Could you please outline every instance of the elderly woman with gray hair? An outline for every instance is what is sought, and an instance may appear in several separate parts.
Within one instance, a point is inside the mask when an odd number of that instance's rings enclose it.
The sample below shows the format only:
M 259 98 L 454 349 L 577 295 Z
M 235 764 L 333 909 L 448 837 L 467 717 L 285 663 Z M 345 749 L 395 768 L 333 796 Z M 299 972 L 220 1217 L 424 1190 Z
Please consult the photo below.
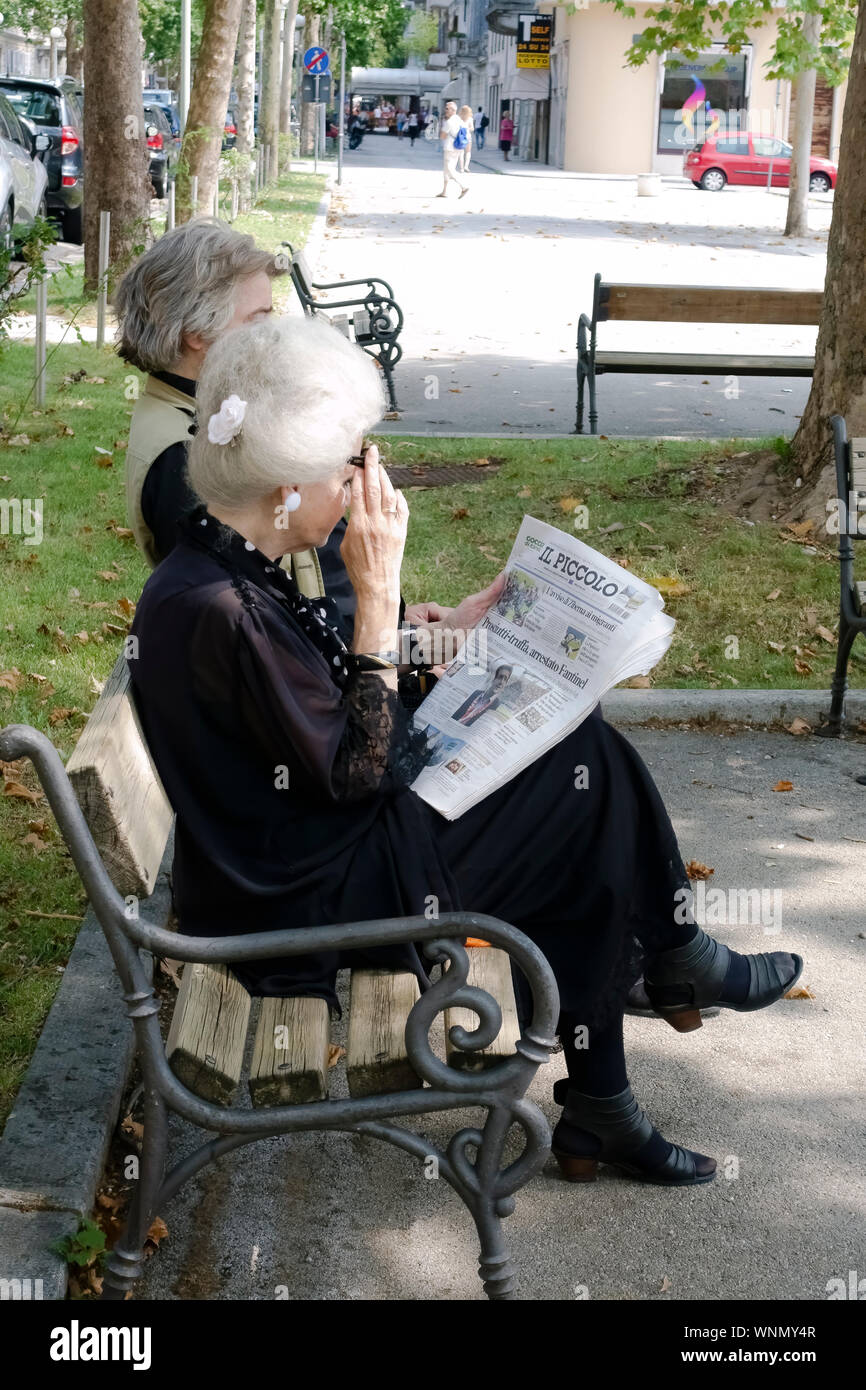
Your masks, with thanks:
M 504 917 L 540 944 L 557 976 L 563 1008 L 559 1026 L 569 1075 L 553 1092 L 565 1109 L 554 1135 L 554 1151 L 567 1178 L 586 1181 L 606 1161 L 641 1179 L 673 1186 L 707 1182 L 716 1161 L 663 1140 L 636 1102 L 626 1076 L 622 1024 L 625 995 L 647 955 L 647 985 L 654 1007 L 680 1029 L 694 1025 L 695 1010 L 708 1002 L 743 1011 L 773 1003 L 791 986 L 803 962 L 782 952 L 746 958 L 728 950 L 676 911 L 687 880 L 667 812 L 637 752 L 595 712 L 571 736 L 454 822 L 444 820 L 410 789 L 428 749 L 401 704 L 397 649 L 401 565 L 409 507 L 362 438 L 384 412 L 381 377 L 369 358 L 325 324 L 285 319 L 239 329 L 211 347 L 199 381 L 200 429 L 190 450 L 189 480 L 203 504 L 183 525 L 179 542 L 145 585 L 133 627 L 139 654 L 129 668 L 146 737 L 177 817 L 173 893 L 183 931 L 207 935 L 420 913 L 434 894 L 442 911 L 465 908 Z M 284 554 L 323 544 L 348 505 L 351 512 L 341 552 L 358 600 L 353 641 L 342 641 L 333 600 L 308 600 L 279 563 Z M 319 953 L 300 959 L 238 963 L 234 971 L 253 994 L 316 995 L 335 1003 L 336 955 Z M 414 947 L 387 958 L 427 980 Z M 589 772 L 576 791 L 574 768 Z

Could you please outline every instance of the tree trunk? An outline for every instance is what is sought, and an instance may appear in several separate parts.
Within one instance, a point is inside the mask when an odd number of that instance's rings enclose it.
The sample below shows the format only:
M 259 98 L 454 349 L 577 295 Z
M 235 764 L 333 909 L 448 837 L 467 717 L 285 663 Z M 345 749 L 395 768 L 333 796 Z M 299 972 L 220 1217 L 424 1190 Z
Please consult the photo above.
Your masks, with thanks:
M 293 69 L 295 54 L 294 46 L 295 22 L 298 11 L 298 0 L 289 0 L 285 13 L 283 35 L 283 61 L 281 83 L 279 128 L 281 134 L 289 137 L 291 133 L 291 105 Z
M 126 268 L 148 235 L 151 187 L 148 172 L 149 164 L 144 136 L 140 70 L 141 38 L 137 0 L 84 0 L 84 69 L 99 76 L 86 87 L 84 105 L 84 178 L 85 286 L 90 293 L 98 289 L 98 259 L 100 211 L 111 212 L 111 234 L 109 256 L 112 280 Z
M 204 216 L 211 211 L 216 184 L 226 113 L 230 95 L 232 74 L 243 0 L 206 0 L 201 41 L 190 97 L 189 110 L 177 172 L 176 193 L 176 215 L 179 222 L 188 220 L 192 214 L 190 180 L 195 175 L 198 179 L 198 212 Z
M 237 151 L 243 155 L 250 155 L 254 144 L 254 110 L 256 43 L 256 0 L 244 0 L 240 29 L 237 85 L 238 101 Z
M 790 165 L 790 181 L 785 236 L 805 236 L 808 232 L 808 199 L 812 137 L 817 75 L 813 69 L 800 74 L 796 81 L 795 128 L 792 143 L 793 147 Z M 821 14 L 808 12 L 804 16 L 803 33 L 812 48 L 817 50 L 821 35 Z
M 866 277 L 862 271 L 866 254 L 866 147 L 862 133 L 866 126 L 866 4 L 860 4 L 843 117 L 838 179 L 829 238 L 824 298 L 816 349 L 816 363 L 812 387 L 799 429 L 792 442 L 792 457 L 804 484 L 803 509 L 826 521 L 825 500 L 837 493 L 832 473 L 829 416 L 836 411 L 846 417 L 849 436 L 866 436 Z
M 280 116 L 280 54 L 282 37 L 280 24 L 281 8 L 280 0 L 265 0 L 262 54 L 262 74 L 260 104 L 260 140 L 265 150 L 270 152 L 270 165 L 267 171 L 270 177 L 276 167 L 278 157 Z
M 81 41 L 81 32 L 78 22 L 75 18 L 70 17 L 66 23 L 65 35 L 66 39 L 66 74 L 80 84 L 83 79 L 83 47 Z
M 301 154 L 307 157 L 312 156 L 314 148 L 316 121 L 318 117 L 318 108 L 313 102 L 304 102 L 301 107 Z M 305 17 L 305 23 L 303 37 L 303 52 L 307 51 L 310 47 L 319 45 L 320 25 L 321 21 L 319 14 L 307 13 Z

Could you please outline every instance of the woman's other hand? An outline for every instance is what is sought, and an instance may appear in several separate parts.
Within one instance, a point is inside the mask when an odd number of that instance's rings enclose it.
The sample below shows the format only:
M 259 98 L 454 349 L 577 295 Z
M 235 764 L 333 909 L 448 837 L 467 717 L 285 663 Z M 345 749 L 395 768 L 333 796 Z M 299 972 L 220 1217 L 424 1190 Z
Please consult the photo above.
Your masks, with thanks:
M 472 629 L 477 626 L 485 614 L 501 595 L 505 581 L 505 571 L 502 571 L 486 589 L 464 598 L 456 608 L 447 611 L 443 625 L 451 629 Z
M 414 625 L 428 626 L 443 621 L 454 610 L 450 608 L 444 607 L 434 602 L 407 605 L 405 609 L 405 621 Z

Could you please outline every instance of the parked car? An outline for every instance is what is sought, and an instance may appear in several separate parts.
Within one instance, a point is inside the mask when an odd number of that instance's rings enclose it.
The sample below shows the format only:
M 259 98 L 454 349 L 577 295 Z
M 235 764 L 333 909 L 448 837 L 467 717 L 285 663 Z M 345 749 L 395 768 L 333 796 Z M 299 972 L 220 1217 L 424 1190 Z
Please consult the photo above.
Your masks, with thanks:
M 733 135 L 721 135 L 705 141 L 684 154 L 683 173 L 696 187 L 709 191 L 721 191 L 727 184 L 766 187 L 772 162 L 772 187 L 789 187 L 792 146 L 774 136 L 740 132 Z M 811 192 L 826 192 L 835 187 L 837 178 L 837 166 L 827 159 L 811 156 L 809 187 Z
M 161 107 L 168 120 L 174 140 L 179 142 L 181 134 L 181 128 L 179 108 L 174 98 L 174 93 L 166 89 L 146 89 L 143 93 L 143 100 L 145 104 L 155 104 Z
M 46 195 L 48 175 L 40 155 L 47 146 L 48 138 L 25 119 L 20 119 L 6 97 L 0 92 L 0 249 L 7 249 L 24 240 L 37 217 L 47 214 Z
M 31 122 L 38 132 L 48 138 L 48 147 L 39 153 L 48 175 L 47 206 L 49 213 L 60 221 L 64 240 L 78 244 L 83 243 L 83 99 L 81 89 L 70 79 L 54 80 L 23 77 L 2 77 L 0 81 L 0 92 L 10 103 L 19 117 Z
M 169 122 L 161 105 L 153 103 L 144 105 L 145 129 L 146 139 L 150 160 L 149 171 L 152 184 L 157 198 L 167 197 L 169 177 L 176 162 L 176 147 Z

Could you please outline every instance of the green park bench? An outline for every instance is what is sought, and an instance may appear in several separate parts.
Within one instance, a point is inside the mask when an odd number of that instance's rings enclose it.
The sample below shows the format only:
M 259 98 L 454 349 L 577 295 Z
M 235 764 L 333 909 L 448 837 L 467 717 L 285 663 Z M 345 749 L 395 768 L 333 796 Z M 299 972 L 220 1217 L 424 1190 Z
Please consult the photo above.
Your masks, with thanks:
M 811 376 L 814 370 L 814 355 L 730 353 L 663 352 L 652 350 L 645 353 L 597 348 L 598 324 L 616 321 L 706 324 L 773 325 L 818 325 L 823 297 L 823 291 L 714 286 L 655 285 L 604 281 L 600 273 L 595 276 L 591 315 L 580 314 L 577 338 L 577 400 L 575 433 L 583 433 L 585 391 L 588 387 L 590 432 L 596 435 L 598 422 L 596 380 L 605 373 L 641 373 L 662 371 L 680 375 Z
M 305 314 L 324 318 L 377 361 L 385 374 L 390 411 L 398 410 L 392 372 L 402 356 L 402 346 L 397 342 L 403 326 L 403 315 L 389 283 L 375 277 L 326 283 L 313 282 L 304 254 L 294 250 L 289 242 L 283 242 L 288 254 L 289 268 L 293 284 Z M 338 290 L 342 297 L 325 301 L 321 297 L 321 293 Z M 364 285 L 364 293 L 346 297 L 346 290 Z M 346 309 L 349 313 L 335 313 Z
M 312 1130 L 362 1133 L 395 1145 L 424 1163 L 435 1157 L 439 1173 L 459 1195 L 474 1217 L 481 1244 L 479 1270 L 488 1298 L 515 1298 L 515 1270 L 504 1246 L 500 1220 L 514 1208 L 514 1193 L 541 1169 L 549 1152 L 548 1122 L 524 1094 L 555 1043 L 559 996 L 550 967 L 533 943 L 506 922 L 469 912 L 369 921 L 213 938 L 188 936 L 148 921 L 148 899 L 169 856 L 173 814 L 147 749 L 132 698 L 126 660 L 119 658 L 65 767 L 47 736 L 24 724 L 0 730 L 0 759 L 31 758 L 111 951 L 135 1037 L 144 1086 L 144 1132 L 140 1171 L 125 1231 L 108 1257 L 103 1298 L 123 1299 L 141 1273 L 147 1230 L 187 1179 L 220 1155 L 261 1138 Z M 252 1000 L 228 968 L 228 961 L 405 943 L 424 943 L 427 955 L 443 968 L 429 990 L 420 993 L 414 975 L 366 969 L 352 970 L 345 1070 L 349 1099 L 328 1098 L 338 1067 L 330 1066 L 328 1005 L 316 998 Z M 444 1150 L 395 1120 L 472 1107 L 487 1111 L 483 1128 L 460 1128 Z M 151 956 L 185 963 L 166 1043 L 159 1028 L 159 1001 L 151 985 Z M 215 1136 L 167 1172 L 169 1110 Z M 533 1021 L 520 1031 L 512 987 L 512 960 L 530 983 Z M 240 1087 L 250 1026 L 255 1028 L 247 1082 L 252 1108 L 231 1105 Z M 445 1014 L 446 1058 L 436 1055 L 428 1035 L 439 1014 Z M 526 1141 L 518 1156 L 502 1167 L 507 1136 L 516 1124 Z M 465 948 L 467 935 L 491 942 L 491 948 Z

